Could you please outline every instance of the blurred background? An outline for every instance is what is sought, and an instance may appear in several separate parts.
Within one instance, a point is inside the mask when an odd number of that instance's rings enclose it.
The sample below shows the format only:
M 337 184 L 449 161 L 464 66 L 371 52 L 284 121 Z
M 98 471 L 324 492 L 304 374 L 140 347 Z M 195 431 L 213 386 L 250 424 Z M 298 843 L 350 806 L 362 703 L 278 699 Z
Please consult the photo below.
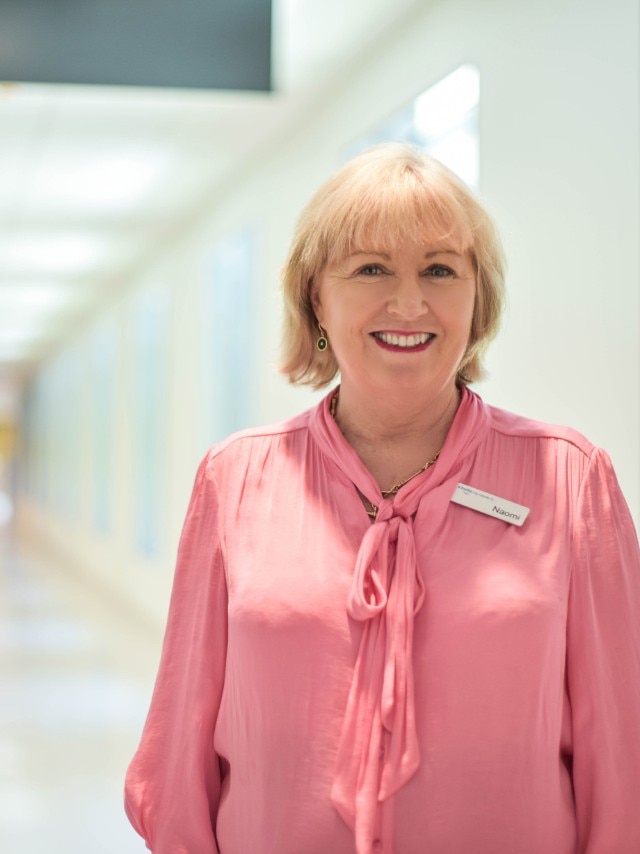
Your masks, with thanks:
M 197 464 L 210 444 L 237 428 L 285 418 L 319 400 L 318 394 L 289 387 L 277 373 L 281 313 L 278 278 L 297 214 L 315 188 L 350 155 L 387 138 L 412 140 L 449 164 L 476 190 L 500 223 L 510 263 L 508 315 L 487 362 L 491 376 L 476 389 L 487 401 L 545 421 L 569 424 L 609 451 L 636 522 L 640 519 L 640 382 L 638 10 L 637 0 L 394 0 L 241 0 L 65 2 L 3 0 L 0 9 L 0 192 L 0 849 L 8 854 L 128 853 L 145 850 L 121 812 L 122 779 L 141 730 L 157 664 L 177 542 Z

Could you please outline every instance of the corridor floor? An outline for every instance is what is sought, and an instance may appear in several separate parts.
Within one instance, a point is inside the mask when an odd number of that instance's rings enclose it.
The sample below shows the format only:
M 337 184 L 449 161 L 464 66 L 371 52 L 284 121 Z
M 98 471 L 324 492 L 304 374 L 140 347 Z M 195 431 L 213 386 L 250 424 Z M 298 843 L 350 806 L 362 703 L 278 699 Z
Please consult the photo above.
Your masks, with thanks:
M 121 807 L 124 770 L 134 750 L 146 713 L 159 651 L 158 637 L 134 624 L 133 620 L 85 589 L 75 576 L 19 552 L 0 534 L 0 848 L 3 854 L 138 854 L 147 849 L 129 825 Z

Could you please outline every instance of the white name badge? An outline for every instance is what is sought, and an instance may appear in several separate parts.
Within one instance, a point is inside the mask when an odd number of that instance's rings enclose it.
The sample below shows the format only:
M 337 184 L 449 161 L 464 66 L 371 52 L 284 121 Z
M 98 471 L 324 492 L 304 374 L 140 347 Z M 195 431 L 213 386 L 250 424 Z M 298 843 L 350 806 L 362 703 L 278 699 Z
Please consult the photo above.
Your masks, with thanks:
M 474 487 L 460 483 L 458 483 L 451 498 L 453 502 L 520 527 L 526 519 L 529 512 L 529 508 L 484 492 Z

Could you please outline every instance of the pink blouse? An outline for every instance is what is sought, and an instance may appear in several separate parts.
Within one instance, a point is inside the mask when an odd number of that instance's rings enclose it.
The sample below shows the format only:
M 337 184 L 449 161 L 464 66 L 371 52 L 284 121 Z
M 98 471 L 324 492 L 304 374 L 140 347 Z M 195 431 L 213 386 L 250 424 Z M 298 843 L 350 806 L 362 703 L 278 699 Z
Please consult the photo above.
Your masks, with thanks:
M 129 818 L 155 854 L 473 854 L 638 854 L 640 850 L 640 558 L 633 524 L 606 454 L 573 430 L 540 424 L 486 405 L 467 389 L 437 464 L 402 488 L 393 501 L 386 500 L 329 415 L 329 400 L 283 424 L 240 432 L 212 449 L 200 466 L 182 537 L 160 670 L 142 740 L 126 777 L 126 806 Z M 450 501 L 459 482 L 531 509 L 522 527 Z M 357 489 L 380 509 L 372 525 Z

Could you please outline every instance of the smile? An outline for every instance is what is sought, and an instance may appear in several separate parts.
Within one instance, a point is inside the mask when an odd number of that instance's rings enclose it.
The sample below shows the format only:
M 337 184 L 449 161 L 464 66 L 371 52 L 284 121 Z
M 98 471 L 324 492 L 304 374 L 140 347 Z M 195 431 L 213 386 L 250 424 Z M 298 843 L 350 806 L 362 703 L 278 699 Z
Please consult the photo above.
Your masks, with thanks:
M 424 349 L 436 335 L 432 333 L 426 333 L 420 332 L 408 334 L 403 334 L 395 332 L 374 332 L 372 334 L 376 341 L 383 345 L 390 348 L 409 349 Z

